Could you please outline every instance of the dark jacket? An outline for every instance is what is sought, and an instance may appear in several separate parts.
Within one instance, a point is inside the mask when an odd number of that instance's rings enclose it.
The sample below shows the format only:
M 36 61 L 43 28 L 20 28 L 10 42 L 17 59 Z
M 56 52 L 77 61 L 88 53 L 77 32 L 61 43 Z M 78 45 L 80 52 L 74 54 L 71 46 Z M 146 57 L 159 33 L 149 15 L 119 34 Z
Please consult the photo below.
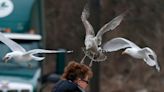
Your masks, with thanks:
M 53 92 L 82 92 L 75 83 L 72 82 L 68 80 L 60 80 L 60 81 L 56 83 L 52 91 Z

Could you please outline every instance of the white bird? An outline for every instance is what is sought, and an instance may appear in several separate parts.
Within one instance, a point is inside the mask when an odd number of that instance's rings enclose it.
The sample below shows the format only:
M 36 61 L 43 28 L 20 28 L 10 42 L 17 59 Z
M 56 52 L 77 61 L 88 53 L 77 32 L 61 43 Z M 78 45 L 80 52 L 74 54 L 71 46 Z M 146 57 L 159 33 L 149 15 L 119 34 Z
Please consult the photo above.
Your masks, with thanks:
M 11 59 L 13 58 L 15 61 L 16 62 L 20 63 L 27 62 L 32 60 L 39 61 L 43 60 L 45 57 L 42 57 L 34 56 L 34 54 L 43 53 L 64 53 L 62 52 L 69 53 L 73 51 L 63 51 L 51 50 L 39 49 L 35 49 L 27 51 L 20 45 L 15 42 L 12 40 L 6 37 L 0 32 L 0 41 L 7 45 L 12 51 L 12 52 L 7 53 L 3 58 L 4 61 L 6 62 Z
M 104 44 L 103 48 L 102 46 L 103 50 L 107 51 L 105 52 L 109 52 L 116 51 L 122 49 L 126 49 L 121 53 L 123 54 L 127 54 L 133 57 L 133 58 L 142 59 L 150 66 L 155 66 L 158 71 L 160 71 L 160 68 L 157 61 L 157 57 L 154 51 L 148 47 L 141 48 L 134 43 L 124 38 L 118 37 L 116 38 L 114 38 Z
M 98 32 L 96 36 L 95 35 L 94 30 L 92 26 L 88 21 L 87 19 L 89 16 L 89 11 L 88 7 L 85 7 L 82 13 L 81 18 L 82 21 L 86 30 L 85 43 L 84 41 L 85 45 L 85 49 L 82 50 L 84 50 L 85 56 L 82 58 L 81 63 L 84 63 L 84 60 L 86 57 L 87 56 L 91 59 L 90 66 L 92 65 L 92 61 L 102 61 L 106 60 L 107 57 L 104 55 L 102 51 L 100 46 L 102 41 L 102 35 L 106 32 L 111 31 L 109 30 L 114 30 L 121 22 L 122 21 L 125 14 L 125 13 L 122 14 L 118 16 L 103 26 Z

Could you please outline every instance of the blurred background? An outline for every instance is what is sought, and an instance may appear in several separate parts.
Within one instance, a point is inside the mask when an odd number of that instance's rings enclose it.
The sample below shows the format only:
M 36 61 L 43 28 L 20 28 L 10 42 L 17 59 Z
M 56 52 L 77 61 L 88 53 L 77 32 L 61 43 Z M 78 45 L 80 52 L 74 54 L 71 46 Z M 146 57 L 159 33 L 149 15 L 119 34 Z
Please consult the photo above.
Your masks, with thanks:
M 0 27 L 3 32 L 18 33 L 18 34 L 22 33 L 35 34 L 35 36 L 40 36 L 41 38 L 31 40 L 27 39 L 15 39 L 18 43 L 27 45 L 27 49 L 36 48 L 40 48 L 64 50 L 73 50 L 74 52 L 70 54 L 45 54 L 46 58 L 43 62 L 36 65 L 33 72 L 38 71 L 38 69 L 41 69 L 39 80 L 35 84 L 38 89 L 37 92 L 50 92 L 51 88 L 55 85 L 54 80 L 48 79 L 52 74 L 58 77 L 58 75 L 62 74 L 64 66 L 70 61 L 80 62 L 84 54 L 81 48 L 84 47 L 85 29 L 81 21 L 80 17 L 83 9 L 86 3 L 88 2 L 90 6 L 91 14 L 89 20 L 95 30 L 96 33 L 103 25 L 111 20 L 115 17 L 127 10 L 128 12 L 121 24 L 114 30 L 106 33 L 103 36 L 103 43 L 115 37 L 124 37 L 132 41 L 141 47 L 149 47 L 154 50 L 157 55 L 159 64 L 161 68 L 161 72 L 157 72 L 154 67 L 150 67 L 142 60 L 138 60 L 131 57 L 127 55 L 121 55 L 122 50 L 107 54 L 108 58 L 106 61 L 99 63 L 94 62 L 92 68 L 94 73 L 94 77 L 91 81 L 87 92 L 163 92 L 164 88 L 164 72 L 163 68 L 164 62 L 162 62 L 164 53 L 164 46 L 163 42 L 164 38 L 164 6 L 163 8 L 164 2 L 163 0 L 87 0 L 48 0 L 8 0 L 14 3 L 14 9 L 18 9 L 18 14 L 15 10 L 10 14 L 0 18 Z M 3 4 L 1 2 L 0 10 Z M 86 65 L 87 61 L 91 61 L 88 59 L 86 59 Z M 4 48 L 8 49 L 7 48 L 4 44 Z M 32 73 L 31 76 L 35 74 L 36 73 Z M 4 54 L 2 52 L 2 57 Z M 28 72 L 30 72 L 27 67 Z M 2 73 L 1 75 L 6 73 Z

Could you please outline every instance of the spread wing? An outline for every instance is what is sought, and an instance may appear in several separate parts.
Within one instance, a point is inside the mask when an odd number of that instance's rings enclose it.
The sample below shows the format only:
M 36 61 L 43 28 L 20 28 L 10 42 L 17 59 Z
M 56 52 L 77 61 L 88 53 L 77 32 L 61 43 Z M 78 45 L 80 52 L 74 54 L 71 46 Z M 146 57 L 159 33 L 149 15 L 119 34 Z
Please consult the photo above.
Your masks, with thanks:
M 26 52 L 26 51 L 23 47 L 12 40 L 6 37 L 0 32 L 0 41 L 4 43 L 6 45 L 13 51 L 19 51 Z
M 123 18 L 125 15 L 125 13 L 124 13 L 120 15 L 115 18 L 106 24 L 98 31 L 97 36 L 96 34 L 97 39 L 101 41 L 102 37 L 103 34 L 108 31 L 113 30 L 120 24 L 123 19 Z M 99 44 L 100 46 L 100 43 Z
M 89 15 L 89 12 L 88 5 L 86 5 L 83 10 L 81 17 L 81 19 L 83 23 L 86 30 L 86 35 L 95 35 L 94 30 L 92 26 L 87 19 L 88 19 Z
M 103 50 L 104 50 L 108 52 L 116 51 L 122 49 L 126 48 L 131 47 L 138 49 L 142 49 L 141 48 L 137 46 L 137 45 L 130 41 L 124 38 L 118 37 L 116 38 L 114 38 L 110 40 L 103 45 Z
M 32 50 L 31 50 L 25 53 L 24 55 L 31 54 L 45 53 L 71 53 L 72 51 L 58 50 L 52 50 L 38 49 L 34 49 Z

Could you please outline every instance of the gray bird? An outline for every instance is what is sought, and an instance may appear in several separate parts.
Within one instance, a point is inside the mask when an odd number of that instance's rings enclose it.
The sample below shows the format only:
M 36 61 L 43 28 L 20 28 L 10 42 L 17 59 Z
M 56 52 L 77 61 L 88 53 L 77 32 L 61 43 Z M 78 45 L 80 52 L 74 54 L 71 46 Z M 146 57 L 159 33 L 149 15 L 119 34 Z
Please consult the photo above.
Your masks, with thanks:
M 39 49 L 35 49 L 27 51 L 20 45 L 15 42 L 12 40 L 6 37 L 0 32 L 0 41 L 2 42 L 9 47 L 12 51 L 12 52 L 7 53 L 3 58 L 4 61 L 6 62 L 11 59 L 13 58 L 15 61 L 16 62 L 18 63 L 32 61 L 30 60 L 40 61 L 44 59 L 46 57 L 42 57 L 34 56 L 34 54 L 43 53 L 63 53 L 63 52 L 67 53 L 71 53 L 73 51 L 63 51 L 51 50 Z
M 91 59 L 90 66 L 92 66 L 92 61 L 97 61 L 97 62 L 101 61 L 105 61 L 107 57 L 104 55 L 101 48 L 102 36 L 105 32 L 107 32 L 111 30 L 113 30 L 120 24 L 123 19 L 123 18 L 125 15 L 125 13 L 122 14 L 118 16 L 103 26 L 98 32 L 96 36 L 95 35 L 94 30 L 92 26 L 87 19 L 88 19 L 89 15 L 89 11 L 88 7 L 85 7 L 82 13 L 81 17 L 82 23 L 83 23 L 86 30 L 85 43 L 84 41 L 85 45 L 85 48 L 83 50 L 85 54 L 86 55 L 82 58 L 81 63 L 84 63 L 84 58 L 85 60 L 86 56 L 90 58 Z
M 160 68 L 157 61 L 157 57 L 154 51 L 148 47 L 141 48 L 134 43 L 124 38 L 118 37 L 116 38 L 114 38 L 104 44 L 103 48 L 102 46 L 103 50 L 105 50 L 107 52 L 111 52 L 116 51 L 122 49 L 126 49 L 121 53 L 123 54 L 127 54 L 133 57 L 134 58 L 139 59 L 143 59 L 146 63 L 147 64 L 150 66 L 155 66 L 158 72 L 159 70 L 160 72 Z

